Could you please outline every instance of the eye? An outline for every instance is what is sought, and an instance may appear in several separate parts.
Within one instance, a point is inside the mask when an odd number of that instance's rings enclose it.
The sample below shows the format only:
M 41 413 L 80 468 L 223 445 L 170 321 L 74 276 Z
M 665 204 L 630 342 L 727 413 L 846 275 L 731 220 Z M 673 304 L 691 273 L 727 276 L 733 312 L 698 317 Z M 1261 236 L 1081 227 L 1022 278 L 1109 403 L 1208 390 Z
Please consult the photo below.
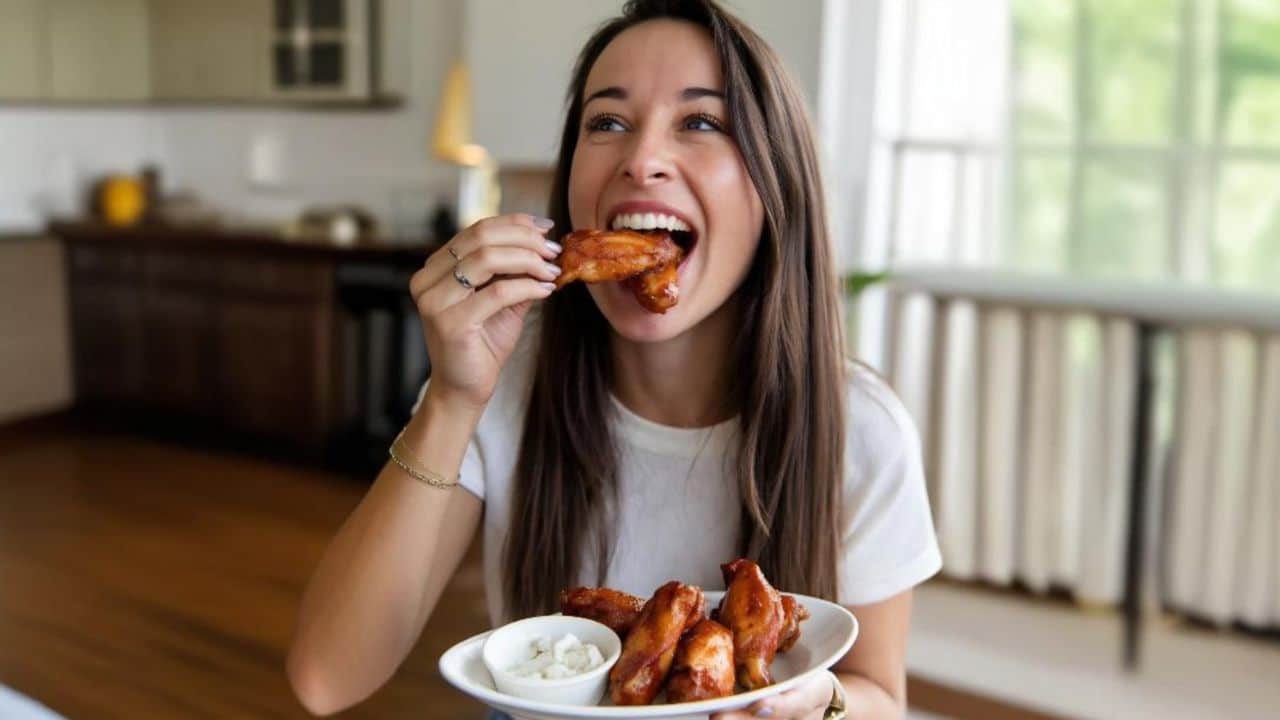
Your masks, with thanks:
M 591 117 L 585 124 L 586 129 L 590 132 L 617 132 L 624 131 L 625 127 L 621 121 L 617 116 L 606 114 L 602 114 Z
M 723 125 L 718 119 L 711 115 L 704 113 L 697 113 L 686 117 L 683 124 L 683 128 L 687 130 L 702 131 L 723 132 Z

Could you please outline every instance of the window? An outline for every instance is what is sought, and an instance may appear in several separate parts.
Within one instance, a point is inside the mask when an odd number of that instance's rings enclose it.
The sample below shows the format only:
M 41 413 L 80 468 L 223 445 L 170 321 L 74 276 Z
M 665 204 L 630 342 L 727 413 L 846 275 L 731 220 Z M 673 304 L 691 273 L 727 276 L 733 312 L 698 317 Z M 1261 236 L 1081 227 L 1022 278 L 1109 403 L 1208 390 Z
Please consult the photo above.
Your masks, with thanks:
M 872 263 L 952 262 L 992 264 L 1028 270 L 1143 279 L 1179 279 L 1256 289 L 1280 287 L 1280 0 L 1013 0 L 976 4 L 929 0 L 903 0 L 883 3 L 869 219 L 864 257 Z

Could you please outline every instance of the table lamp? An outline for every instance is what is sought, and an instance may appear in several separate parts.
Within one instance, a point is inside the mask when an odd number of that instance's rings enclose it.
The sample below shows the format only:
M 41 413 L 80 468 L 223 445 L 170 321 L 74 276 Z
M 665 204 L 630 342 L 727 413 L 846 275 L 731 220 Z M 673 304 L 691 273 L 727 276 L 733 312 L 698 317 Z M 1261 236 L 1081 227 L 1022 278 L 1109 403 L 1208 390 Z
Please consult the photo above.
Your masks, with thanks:
M 471 121 L 472 107 L 469 74 L 465 65 L 459 61 L 449 71 L 442 96 L 434 132 L 433 145 L 434 155 L 439 159 L 456 165 L 459 169 L 457 200 L 457 218 L 459 227 L 465 227 L 482 218 L 497 214 L 500 200 L 496 163 L 484 147 L 471 141 Z

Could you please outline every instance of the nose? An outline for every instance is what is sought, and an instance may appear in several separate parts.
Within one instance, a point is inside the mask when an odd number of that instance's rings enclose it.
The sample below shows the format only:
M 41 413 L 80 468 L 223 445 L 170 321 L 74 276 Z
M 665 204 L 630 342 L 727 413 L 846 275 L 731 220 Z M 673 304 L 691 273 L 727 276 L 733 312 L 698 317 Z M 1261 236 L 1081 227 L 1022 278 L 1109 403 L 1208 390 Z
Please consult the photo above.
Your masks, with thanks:
M 670 179 L 673 171 L 669 150 L 666 145 L 666 139 L 660 130 L 653 128 L 634 133 L 629 152 L 622 164 L 621 168 L 623 177 L 636 185 L 643 187 L 654 185 Z

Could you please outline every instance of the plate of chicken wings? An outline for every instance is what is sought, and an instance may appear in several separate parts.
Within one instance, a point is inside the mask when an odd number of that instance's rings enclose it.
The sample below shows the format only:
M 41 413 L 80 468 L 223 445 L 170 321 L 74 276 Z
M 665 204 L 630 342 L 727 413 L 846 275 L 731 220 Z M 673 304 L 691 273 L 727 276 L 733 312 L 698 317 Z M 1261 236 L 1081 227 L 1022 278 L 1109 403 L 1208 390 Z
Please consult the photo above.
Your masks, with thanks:
M 598 705 L 580 706 L 552 704 L 507 695 L 498 691 L 480 655 L 489 632 L 471 637 L 448 650 L 440 659 L 441 674 L 457 689 L 515 718 L 531 720 L 574 720 L 590 718 L 704 718 L 710 713 L 739 709 L 803 683 L 834 665 L 852 647 L 858 632 L 857 620 L 844 607 L 818 598 L 777 592 L 754 561 L 739 559 L 721 566 L 727 590 L 707 591 L 676 581 L 663 584 L 647 600 L 609 588 L 570 587 L 560 594 L 562 614 L 589 618 L 610 627 L 622 640 L 622 652 L 610 670 L 608 690 Z

